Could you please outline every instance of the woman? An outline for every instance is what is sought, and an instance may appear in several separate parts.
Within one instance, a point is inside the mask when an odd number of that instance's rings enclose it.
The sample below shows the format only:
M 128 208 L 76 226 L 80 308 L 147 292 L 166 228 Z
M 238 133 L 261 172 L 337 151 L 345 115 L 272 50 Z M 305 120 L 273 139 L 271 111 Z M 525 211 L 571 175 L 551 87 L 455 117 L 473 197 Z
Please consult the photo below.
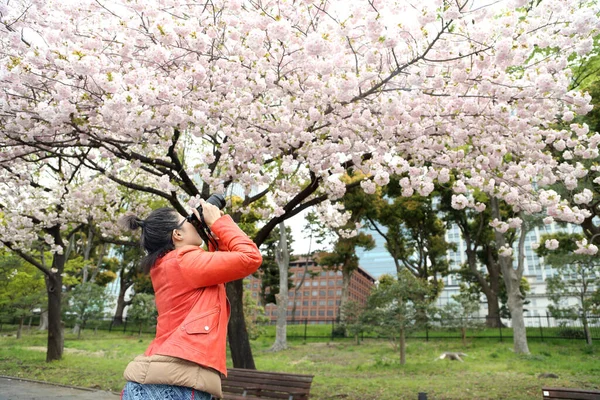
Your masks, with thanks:
M 230 308 L 226 295 L 224 283 L 243 278 L 256 271 L 262 263 L 262 258 L 257 247 L 232 220 L 214 205 L 201 201 L 203 215 L 205 222 L 218 239 L 219 252 L 205 251 L 201 248 L 202 240 L 192 224 L 173 209 L 163 208 L 155 210 L 144 221 L 132 215 L 124 217 L 121 222 L 131 229 L 142 228 L 141 243 L 147 254 L 141 263 L 144 270 L 149 271 L 154 289 L 158 316 L 156 336 L 142 356 L 138 356 L 125 368 L 124 377 L 128 381 L 120 397 L 125 400 L 148 400 L 181 399 L 210 400 L 211 396 L 222 397 L 220 373 L 226 375 L 226 337 Z M 193 210 L 196 218 L 200 219 L 199 211 Z

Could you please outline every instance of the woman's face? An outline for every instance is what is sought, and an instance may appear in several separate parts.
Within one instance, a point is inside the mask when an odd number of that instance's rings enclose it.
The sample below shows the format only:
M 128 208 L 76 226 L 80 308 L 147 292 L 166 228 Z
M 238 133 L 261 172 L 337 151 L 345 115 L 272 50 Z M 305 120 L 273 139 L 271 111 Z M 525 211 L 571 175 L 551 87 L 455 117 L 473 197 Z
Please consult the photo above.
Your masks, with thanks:
M 201 246 L 203 242 L 198 233 L 196 229 L 191 223 L 187 221 L 187 218 L 177 214 L 178 222 L 178 227 L 173 230 L 172 237 L 175 248 L 177 248 L 188 245 Z

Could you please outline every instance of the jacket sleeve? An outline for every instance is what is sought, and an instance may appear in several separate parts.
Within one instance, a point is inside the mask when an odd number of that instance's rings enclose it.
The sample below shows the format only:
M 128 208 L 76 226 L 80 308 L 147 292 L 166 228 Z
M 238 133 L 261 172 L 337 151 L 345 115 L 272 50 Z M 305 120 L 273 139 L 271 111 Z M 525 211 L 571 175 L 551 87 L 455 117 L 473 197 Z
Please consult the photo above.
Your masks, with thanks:
M 233 221 L 229 215 L 221 216 L 210 228 L 219 239 L 220 247 L 229 251 L 207 252 L 195 246 L 186 246 L 178 250 L 177 261 L 185 280 L 195 287 L 206 287 L 244 278 L 257 270 L 262 263 L 262 257 L 256 245 Z

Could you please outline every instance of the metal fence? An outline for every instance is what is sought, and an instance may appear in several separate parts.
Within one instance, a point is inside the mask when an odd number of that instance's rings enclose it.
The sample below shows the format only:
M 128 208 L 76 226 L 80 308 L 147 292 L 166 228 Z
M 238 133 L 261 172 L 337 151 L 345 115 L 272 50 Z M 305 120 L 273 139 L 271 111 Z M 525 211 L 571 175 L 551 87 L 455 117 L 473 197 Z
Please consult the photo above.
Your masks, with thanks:
M 496 327 L 488 327 L 486 317 L 482 318 L 431 320 L 421 329 L 407 331 L 407 338 L 427 340 L 433 339 L 440 340 L 453 340 L 462 338 L 464 329 L 465 336 L 469 339 L 482 339 L 513 340 L 512 320 L 503 318 L 495 322 Z M 563 339 L 586 340 L 586 333 L 581 319 L 557 319 L 548 315 L 544 316 L 524 316 L 528 339 Z M 287 321 L 287 338 L 292 339 L 307 339 L 340 340 L 346 336 L 344 328 L 337 319 L 297 319 Z M 89 320 L 80 326 L 84 330 L 99 330 L 133 335 L 139 333 L 154 334 L 156 327 L 154 323 L 126 319 L 118 323 L 112 319 L 102 319 L 100 320 Z M 592 340 L 600 340 L 600 316 L 588 317 L 589 330 Z M 391 335 L 366 326 L 360 336 L 364 338 L 377 339 L 392 339 Z M 19 318 L 0 315 L 0 331 L 14 330 L 19 323 Z M 275 337 L 275 320 L 260 325 L 260 336 L 267 337 Z M 36 329 L 40 321 L 39 315 L 31 315 L 24 319 L 25 329 Z M 63 318 L 64 330 L 71 330 L 76 324 L 76 320 L 72 318 Z
M 475 317 L 466 319 L 460 319 L 430 320 L 423 328 L 407 330 L 407 338 L 422 339 L 462 339 L 464 330 L 465 336 L 470 339 L 497 339 L 501 341 L 513 338 L 512 323 L 511 319 L 505 318 L 494 321 L 494 327 L 488 327 L 488 321 L 486 317 Z M 548 315 L 544 316 L 524 316 L 528 339 L 573 339 L 586 340 L 586 333 L 581 319 L 558 319 Z M 308 319 L 287 321 L 287 337 L 305 340 L 309 339 L 326 338 L 333 340 L 347 336 L 345 330 L 338 320 Z M 588 326 L 592 340 L 600 340 L 600 316 L 588 317 Z M 365 327 L 360 334 L 361 338 L 383 339 L 392 339 L 391 335 L 379 332 L 371 327 Z M 276 336 L 273 328 L 262 333 L 263 336 Z M 270 321 L 265 325 L 275 325 L 276 321 Z

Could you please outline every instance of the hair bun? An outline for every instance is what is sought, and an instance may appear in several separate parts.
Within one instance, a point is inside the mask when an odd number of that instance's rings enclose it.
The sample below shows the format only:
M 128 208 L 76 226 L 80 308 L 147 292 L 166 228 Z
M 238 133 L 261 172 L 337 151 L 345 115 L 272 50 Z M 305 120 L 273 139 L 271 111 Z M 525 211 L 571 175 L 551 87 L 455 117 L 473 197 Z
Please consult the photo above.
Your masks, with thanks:
M 135 230 L 139 228 L 144 228 L 145 224 L 145 222 L 141 219 L 134 215 L 128 215 L 121 217 L 119 220 L 119 225 L 124 228 L 127 229 L 131 230 Z

